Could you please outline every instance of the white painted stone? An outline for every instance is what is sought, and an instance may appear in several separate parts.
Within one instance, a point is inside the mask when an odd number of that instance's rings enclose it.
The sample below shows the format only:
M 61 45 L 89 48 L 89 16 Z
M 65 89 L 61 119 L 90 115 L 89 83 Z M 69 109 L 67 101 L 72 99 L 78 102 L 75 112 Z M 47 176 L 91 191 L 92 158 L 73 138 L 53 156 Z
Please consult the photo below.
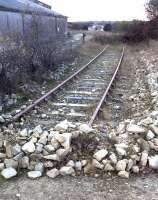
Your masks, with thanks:
M 97 160 L 100 161 L 107 156 L 108 152 L 106 149 L 102 149 L 98 151 L 92 156 Z
M 71 176 L 75 175 L 75 172 L 73 168 L 68 166 L 65 166 L 60 169 L 60 174 L 64 176 L 67 175 L 73 175 Z
M 52 169 L 48 171 L 47 171 L 46 175 L 50 178 L 54 178 L 53 179 L 57 177 L 57 175 L 58 177 L 60 173 L 58 169 L 54 168 L 55 169 Z
M 42 176 L 42 173 L 39 171 L 29 171 L 27 174 L 30 179 L 34 179 L 38 178 Z
M 17 175 L 17 172 L 14 168 L 10 167 L 10 168 L 3 169 L 1 172 L 1 174 L 5 179 L 9 179 Z
M 31 141 L 26 143 L 22 146 L 22 150 L 26 153 L 33 153 L 35 150 L 35 146 L 33 142 Z

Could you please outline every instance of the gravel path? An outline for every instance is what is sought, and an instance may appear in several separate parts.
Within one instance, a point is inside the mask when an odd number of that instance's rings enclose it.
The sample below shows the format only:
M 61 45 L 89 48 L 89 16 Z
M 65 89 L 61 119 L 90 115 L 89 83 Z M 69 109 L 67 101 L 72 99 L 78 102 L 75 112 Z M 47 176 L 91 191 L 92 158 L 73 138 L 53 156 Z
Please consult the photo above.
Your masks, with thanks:
M 151 174 L 149 175 L 144 175 L 140 177 L 133 177 L 128 180 L 119 179 L 118 177 L 108 178 L 109 177 L 101 178 L 86 178 L 88 177 L 72 178 L 69 177 L 65 178 L 61 178 L 53 180 L 49 179 L 45 177 L 38 180 L 32 181 L 24 177 L 19 178 L 5 183 L 0 187 L 0 200 L 18 200 L 16 199 L 25 200 L 39 200 L 37 199 L 46 200 L 105 200 L 103 199 L 110 200 L 154 200 L 158 199 L 157 197 L 158 193 L 158 189 L 157 174 Z M 15 195 L 20 194 L 20 199 Z

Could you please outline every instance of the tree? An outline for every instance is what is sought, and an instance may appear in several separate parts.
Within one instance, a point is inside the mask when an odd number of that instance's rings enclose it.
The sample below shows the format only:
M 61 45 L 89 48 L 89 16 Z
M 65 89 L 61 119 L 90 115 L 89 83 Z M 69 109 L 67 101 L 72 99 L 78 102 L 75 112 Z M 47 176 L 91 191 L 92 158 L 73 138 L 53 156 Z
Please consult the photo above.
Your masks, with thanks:
M 149 1 L 146 5 L 146 11 L 149 19 L 152 20 L 158 17 L 158 0 L 149 0 Z
M 106 24 L 104 27 L 104 31 L 111 31 L 112 30 L 112 26 L 109 22 L 109 24 Z

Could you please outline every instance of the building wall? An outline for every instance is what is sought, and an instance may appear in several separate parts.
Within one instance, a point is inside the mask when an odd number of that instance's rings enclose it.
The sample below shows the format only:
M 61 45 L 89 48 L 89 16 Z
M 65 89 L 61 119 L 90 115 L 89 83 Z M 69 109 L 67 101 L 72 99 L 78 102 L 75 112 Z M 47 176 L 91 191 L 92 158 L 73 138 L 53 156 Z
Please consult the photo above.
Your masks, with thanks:
M 67 19 L 63 17 L 47 16 L 40 16 L 18 13 L 2 11 L 0 11 L 0 35 L 15 35 L 30 39 L 34 37 L 39 40 L 47 40 L 52 39 L 59 36 L 64 36 L 64 35 L 67 31 Z

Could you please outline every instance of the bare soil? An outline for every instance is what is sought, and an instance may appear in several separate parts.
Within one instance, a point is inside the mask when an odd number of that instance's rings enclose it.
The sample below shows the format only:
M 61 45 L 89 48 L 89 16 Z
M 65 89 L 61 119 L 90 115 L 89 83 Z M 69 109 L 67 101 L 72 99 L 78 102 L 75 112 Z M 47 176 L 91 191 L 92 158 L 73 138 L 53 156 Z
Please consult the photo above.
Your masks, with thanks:
M 128 180 L 121 179 L 117 177 L 104 177 L 100 178 L 82 177 L 72 178 L 68 177 L 64 178 L 58 178 L 54 180 L 49 179 L 45 177 L 38 180 L 30 180 L 25 177 L 21 177 L 17 179 L 13 179 L 12 181 L 7 182 L 0 187 L 0 200 L 18 200 L 16 199 L 24 200 L 39 200 L 37 199 L 46 200 L 105 200 L 103 199 L 110 200 L 157 200 L 158 190 L 158 184 L 157 180 L 158 176 L 157 174 L 149 174 L 147 175 L 143 175 L 139 177 L 133 177 Z M 17 197 L 17 194 L 20 194 L 20 198 Z

